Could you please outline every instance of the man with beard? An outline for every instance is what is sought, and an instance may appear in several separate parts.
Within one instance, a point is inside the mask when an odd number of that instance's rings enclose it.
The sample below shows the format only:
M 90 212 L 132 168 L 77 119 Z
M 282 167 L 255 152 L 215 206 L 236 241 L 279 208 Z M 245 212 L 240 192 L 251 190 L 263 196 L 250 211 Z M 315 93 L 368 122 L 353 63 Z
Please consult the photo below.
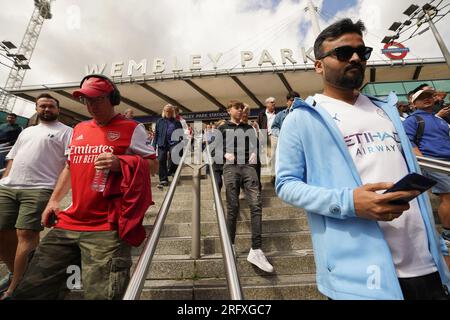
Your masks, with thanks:
M 41 215 L 52 193 L 58 177 L 64 166 L 67 159 L 66 153 L 72 133 L 72 129 L 58 121 L 59 109 L 59 101 L 48 94 L 41 94 L 36 99 L 36 109 L 40 123 L 35 126 L 29 127 L 22 131 L 12 149 L 8 154 L 6 158 L 8 162 L 5 173 L 0 181 L 0 258 L 9 269 L 9 273 L 0 282 L 0 290 L 3 298 L 9 297 L 15 289 L 26 268 L 28 254 L 36 248 L 39 242 L 39 233 L 44 229 L 41 225 Z
M 343 19 L 323 30 L 315 42 L 314 49 L 316 58 L 315 69 L 323 78 L 324 91 L 306 100 L 295 99 L 292 109 L 283 124 L 278 143 L 276 190 L 280 198 L 295 206 L 304 208 L 307 213 L 312 236 L 316 266 L 318 288 L 326 297 L 336 299 L 448 299 L 444 285 L 450 285 L 445 256 L 449 255 L 442 238 L 437 235 L 428 195 L 423 194 L 406 204 L 396 204 L 391 201 L 419 195 L 419 191 L 401 191 L 381 194 L 410 172 L 420 172 L 419 168 L 396 108 L 397 98 L 392 92 L 385 101 L 363 95 L 358 91 L 363 83 L 366 64 L 373 49 L 364 45 L 363 37 L 364 25 L 361 21 L 354 23 L 349 19 Z

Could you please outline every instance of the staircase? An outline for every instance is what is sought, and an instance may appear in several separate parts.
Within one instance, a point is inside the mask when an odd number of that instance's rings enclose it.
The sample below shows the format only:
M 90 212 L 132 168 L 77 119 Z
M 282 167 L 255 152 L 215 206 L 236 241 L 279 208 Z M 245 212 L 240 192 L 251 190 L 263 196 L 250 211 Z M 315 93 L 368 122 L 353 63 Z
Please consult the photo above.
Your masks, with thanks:
M 190 258 L 191 242 L 192 186 L 189 168 L 184 168 L 180 182 L 176 190 L 142 293 L 141 299 L 175 299 L 180 300 L 203 299 L 229 299 L 216 214 L 213 208 L 213 196 L 210 178 L 201 179 L 201 259 L 195 260 Z M 241 214 L 238 220 L 236 240 L 237 267 L 245 299 L 265 300 L 272 299 L 295 299 L 299 300 L 324 298 L 318 291 L 315 285 L 315 268 L 311 242 L 306 216 L 301 209 L 294 208 L 282 202 L 276 195 L 269 178 L 263 177 L 263 189 L 262 193 L 263 205 L 263 244 L 262 248 L 275 270 L 274 274 L 267 274 L 251 264 L 246 260 L 251 244 L 250 212 L 246 200 L 240 200 Z M 148 212 L 144 222 L 150 230 L 160 205 L 168 188 L 162 191 L 153 186 L 153 197 L 156 204 Z M 223 204 L 226 209 L 225 192 L 223 188 L 222 193 Z M 142 248 L 136 248 L 133 253 L 137 256 Z M 156 186 L 156 181 L 151 184 Z
M 191 241 L 192 188 L 190 168 L 183 168 L 181 180 L 177 188 L 141 295 L 141 299 L 162 300 L 229 299 L 222 256 L 216 213 L 213 209 L 213 196 L 210 178 L 203 177 L 201 181 L 201 260 L 190 259 Z M 250 214 L 246 201 L 240 200 L 241 214 L 238 220 L 236 241 L 237 267 L 245 299 L 249 300 L 292 299 L 299 300 L 326 299 L 318 291 L 315 284 L 315 267 L 310 236 L 306 216 L 303 210 L 285 204 L 277 196 L 268 178 L 263 177 L 263 189 L 262 193 L 263 205 L 263 250 L 275 269 L 274 274 L 267 274 L 251 264 L 246 260 L 251 243 L 250 224 Z M 161 191 L 156 188 L 157 178 L 153 177 L 152 191 L 155 204 L 147 212 L 144 222 L 149 233 L 168 187 Z M 133 249 L 133 269 L 143 246 Z M 83 299 L 82 292 L 74 291 L 66 298 L 71 299 Z M 438 199 L 430 194 L 437 224 L 437 211 Z M 6 274 L 7 268 L 0 260 L 0 278 Z M 70 202 L 70 193 L 64 200 L 61 207 L 66 207 Z M 222 194 L 223 204 L 226 209 L 224 188 Z M 40 236 L 47 233 L 47 228 Z M 437 225 L 438 230 L 441 231 L 441 226 Z

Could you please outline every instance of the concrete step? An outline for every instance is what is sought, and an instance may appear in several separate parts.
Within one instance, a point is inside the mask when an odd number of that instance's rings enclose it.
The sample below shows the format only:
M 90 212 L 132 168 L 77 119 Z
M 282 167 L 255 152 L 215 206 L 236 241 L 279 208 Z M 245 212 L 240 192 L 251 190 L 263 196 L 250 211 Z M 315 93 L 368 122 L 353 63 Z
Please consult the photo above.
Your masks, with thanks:
M 263 219 L 262 224 L 262 230 L 263 234 L 273 232 L 284 232 L 307 231 L 308 227 L 307 219 L 303 217 L 299 218 L 287 219 Z M 191 236 L 191 222 L 187 223 L 166 223 L 163 228 L 161 236 L 164 237 L 180 237 Z M 201 236 L 219 236 L 219 230 L 217 222 L 203 222 L 201 225 Z M 237 234 L 249 234 L 251 231 L 251 224 L 250 220 L 246 220 L 237 222 Z M 153 228 L 148 225 L 146 228 L 148 232 Z
M 303 209 L 288 206 L 281 208 L 275 207 L 263 208 L 262 213 L 263 219 L 285 219 L 307 217 Z M 188 223 L 192 221 L 192 209 L 187 205 L 184 210 L 180 209 L 175 210 L 171 208 L 167 214 L 165 223 Z M 201 222 L 217 222 L 217 217 L 216 212 L 212 209 L 213 205 L 211 204 L 209 209 L 205 208 L 201 210 Z M 158 208 L 151 207 L 144 217 L 144 225 L 149 225 L 153 224 L 158 213 Z M 250 209 L 243 207 L 240 210 L 240 214 L 237 221 L 250 220 Z
M 185 185 L 179 185 L 176 187 L 175 194 L 180 194 L 187 193 L 192 194 L 192 184 L 189 184 Z M 212 194 L 213 190 L 210 181 L 209 183 L 201 185 L 201 195 L 205 194 L 210 193 Z M 165 187 L 161 189 L 157 188 L 156 186 L 152 186 L 151 191 L 152 189 L 152 196 L 153 194 L 157 195 L 158 193 L 165 194 L 169 189 L 169 187 Z M 272 190 L 274 193 L 274 186 L 269 182 L 264 182 L 266 183 L 262 183 L 262 190 Z M 222 190 L 222 194 L 225 195 L 225 188 L 223 185 Z
M 262 251 L 286 251 L 306 249 L 310 249 L 312 246 L 309 232 L 305 231 L 301 231 L 297 232 L 285 232 L 267 233 L 262 235 Z M 191 244 L 192 242 L 190 237 L 173 237 L 169 238 L 161 238 L 157 246 L 155 254 L 174 255 L 186 255 L 191 253 Z M 207 236 L 201 238 L 201 254 L 212 254 L 221 252 L 221 247 L 220 238 L 217 236 Z M 251 234 L 242 234 L 236 236 L 235 245 L 239 248 L 251 248 Z M 132 255 L 139 255 L 142 250 L 143 245 L 132 248 Z
M 173 201 L 191 201 L 193 196 L 193 190 L 191 186 L 186 192 L 181 192 L 177 189 L 173 197 Z M 165 197 L 167 192 L 161 192 L 158 188 L 156 191 L 152 189 L 152 197 L 154 201 L 162 203 Z M 201 200 L 213 200 L 214 196 L 213 192 L 211 188 L 205 188 L 201 190 Z M 278 197 L 273 189 L 269 189 L 263 190 L 261 195 L 263 198 L 268 197 L 273 197 L 278 198 Z M 223 200 L 227 199 L 226 198 L 225 189 L 220 194 Z
M 191 184 L 192 180 L 192 172 L 188 172 L 184 173 L 182 171 L 182 173 L 179 180 L 179 185 L 182 185 Z M 201 183 L 203 184 L 210 183 L 211 179 L 210 178 L 208 174 L 208 176 L 203 173 L 200 177 Z M 270 175 L 262 173 L 261 177 L 261 181 L 264 182 L 270 182 L 272 178 Z M 156 175 L 150 177 L 151 184 L 156 186 L 159 182 L 159 178 L 158 175 Z M 169 182 L 173 181 L 173 177 L 169 175 Z
M 290 207 L 290 205 L 284 202 L 278 197 L 265 197 L 261 199 L 263 208 L 271 207 L 275 207 L 280 208 Z M 192 201 L 187 200 L 175 199 L 178 197 L 175 195 L 171 204 L 170 207 L 171 210 L 176 210 L 181 209 L 192 208 Z M 212 209 L 214 202 L 212 199 L 204 199 L 200 198 L 200 209 Z M 248 208 L 248 201 L 245 199 L 240 199 L 239 202 L 240 208 Z M 163 200 L 158 201 L 156 200 L 152 200 L 155 202 L 155 206 L 160 207 L 163 201 Z M 223 197 L 222 203 L 226 209 L 226 202 Z
M 315 275 L 311 274 L 301 274 L 303 275 L 271 276 L 241 277 L 241 283 L 245 300 L 311 300 L 326 299 L 318 291 L 315 284 Z M 146 281 L 140 300 L 226 300 L 230 299 L 225 278 L 218 279 L 182 280 L 150 280 Z
M 225 277 L 225 272 L 223 259 L 221 254 L 215 254 L 211 255 L 205 255 L 199 260 L 191 259 L 189 255 L 182 255 L 178 256 L 170 255 L 155 255 L 147 275 L 147 279 L 156 279 L 160 280 L 165 279 L 172 279 L 179 280 L 186 279 L 215 278 Z M 307 249 L 305 250 L 296 250 L 284 252 L 265 252 L 266 257 L 274 267 L 275 271 L 272 275 L 284 275 L 311 274 L 315 273 L 314 259 L 312 250 Z M 237 266 L 239 277 L 258 276 L 267 276 L 268 274 L 253 265 L 247 261 L 248 248 L 241 248 L 237 247 Z M 138 257 L 133 257 L 136 262 Z
M 3 263 L 3 261 L 0 261 L 0 279 L 4 277 L 4 275 L 5 277 L 8 271 L 8 269 L 6 265 L 6 264 Z

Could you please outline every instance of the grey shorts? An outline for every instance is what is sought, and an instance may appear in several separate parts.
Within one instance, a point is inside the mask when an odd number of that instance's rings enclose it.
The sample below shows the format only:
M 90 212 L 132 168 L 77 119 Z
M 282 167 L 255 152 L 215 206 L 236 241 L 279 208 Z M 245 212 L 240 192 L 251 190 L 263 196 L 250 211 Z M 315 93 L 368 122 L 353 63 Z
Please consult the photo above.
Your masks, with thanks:
M 424 169 L 423 170 L 422 169 L 424 175 L 436 181 L 437 181 L 437 183 L 432 189 L 432 193 L 437 194 L 450 193 L 450 175 L 445 173 L 437 172 Z

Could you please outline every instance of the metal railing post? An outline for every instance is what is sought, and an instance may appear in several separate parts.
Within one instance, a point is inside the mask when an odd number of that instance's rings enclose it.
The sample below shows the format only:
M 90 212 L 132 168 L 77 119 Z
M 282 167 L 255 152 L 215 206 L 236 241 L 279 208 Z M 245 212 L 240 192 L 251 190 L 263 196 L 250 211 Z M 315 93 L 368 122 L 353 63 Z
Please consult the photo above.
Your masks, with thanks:
M 242 300 L 244 299 L 236 264 L 236 258 L 233 251 L 231 241 L 228 233 L 224 210 L 213 167 L 213 162 L 208 142 L 206 145 L 206 151 L 207 165 L 210 166 L 210 175 L 214 197 L 215 207 L 218 221 L 220 240 L 221 238 L 221 245 L 228 288 L 231 300 Z
M 417 159 L 419 164 L 422 169 L 425 169 L 430 171 L 439 172 L 443 173 L 450 174 L 450 162 L 448 161 L 440 160 L 426 157 L 418 156 L 417 155 Z
M 193 160 L 194 160 L 192 165 L 188 165 L 193 169 L 192 178 L 193 198 L 191 234 L 192 238 L 191 251 L 191 259 L 200 259 L 201 255 L 201 185 L 201 169 L 205 166 L 202 162 L 202 137 L 204 136 L 198 134 L 202 131 L 202 124 L 198 122 L 194 124 L 193 144 L 194 148 Z
M 201 190 L 200 171 L 203 166 L 193 165 L 192 168 L 193 172 L 192 176 L 193 190 L 192 224 L 191 228 L 192 234 L 191 259 L 200 259 L 201 245 L 200 243 L 201 239 L 201 231 L 200 233 L 201 225 L 200 211 L 201 207 L 201 198 L 200 194 Z
M 165 220 L 170 207 L 181 172 L 186 157 L 188 148 L 190 148 L 190 143 L 187 143 L 184 149 L 183 155 L 174 176 L 174 178 L 165 197 L 156 217 L 153 229 L 145 244 L 134 271 L 129 282 L 125 293 L 122 300 L 135 300 L 139 299 L 143 288 L 148 271 L 158 244 Z

